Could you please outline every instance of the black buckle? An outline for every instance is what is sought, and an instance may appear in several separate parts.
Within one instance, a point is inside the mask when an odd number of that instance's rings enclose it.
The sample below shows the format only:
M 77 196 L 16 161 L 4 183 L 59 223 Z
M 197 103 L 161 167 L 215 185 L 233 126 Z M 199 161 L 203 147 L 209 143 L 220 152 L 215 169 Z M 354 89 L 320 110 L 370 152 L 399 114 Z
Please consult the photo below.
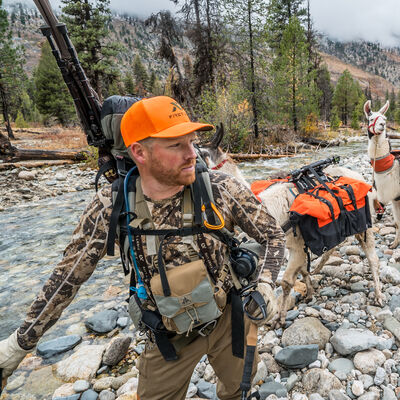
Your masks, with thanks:
M 217 323 L 217 321 L 218 320 L 214 319 L 205 324 L 202 328 L 198 329 L 198 333 L 199 335 L 204 337 L 209 335 L 215 327 Z M 203 331 L 207 329 L 207 332 Z

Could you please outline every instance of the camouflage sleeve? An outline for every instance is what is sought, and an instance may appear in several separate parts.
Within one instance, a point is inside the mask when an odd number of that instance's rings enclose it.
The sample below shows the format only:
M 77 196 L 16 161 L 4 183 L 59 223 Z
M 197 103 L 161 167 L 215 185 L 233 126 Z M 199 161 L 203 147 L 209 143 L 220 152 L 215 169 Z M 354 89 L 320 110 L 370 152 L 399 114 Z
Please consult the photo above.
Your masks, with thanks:
M 101 190 L 94 198 L 84 211 L 69 243 L 64 252 L 62 260 L 58 263 L 37 297 L 32 303 L 25 319 L 18 331 L 18 344 L 25 349 L 29 349 L 36 345 L 43 334 L 56 323 L 63 311 L 72 301 L 80 287 L 91 275 L 100 259 L 106 254 L 106 241 L 111 210 L 111 188 L 107 187 Z
M 220 195 L 214 200 L 221 202 L 225 215 L 232 220 L 231 224 L 239 227 L 248 235 L 264 246 L 264 255 L 260 258 L 261 264 L 260 270 L 269 270 L 273 281 L 276 280 L 283 260 L 285 245 L 285 237 L 283 231 L 276 221 L 268 212 L 261 202 L 258 201 L 249 188 L 245 186 L 232 177 L 221 173 L 210 175 L 213 182 L 217 183 L 218 191 Z

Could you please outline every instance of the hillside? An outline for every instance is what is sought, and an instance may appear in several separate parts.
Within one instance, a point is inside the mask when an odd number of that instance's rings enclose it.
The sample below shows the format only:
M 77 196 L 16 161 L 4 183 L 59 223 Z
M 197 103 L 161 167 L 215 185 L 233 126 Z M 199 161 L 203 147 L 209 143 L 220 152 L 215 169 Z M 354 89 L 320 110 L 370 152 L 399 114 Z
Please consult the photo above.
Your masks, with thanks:
M 386 49 L 375 43 L 361 42 L 353 42 L 345 43 L 334 41 L 321 34 L 318 39 L 321 55 L 331 74 L 333 83 L 336 83 L 341 73 L 346 69 L 357 79 L 363 88 L 370 86 L 371 91 L 374 96 L 384 97 L 387 92 L 400 90 L 400 48 Z M 124 48 L 119 57 L 118 63 L 121 73 L 124 74 L 132 68 L 132 63 L 135 55 L 139 54 L 143 62 L 147 67 L 149 71 L 154 71 L 160 76 L 166 76 L 168 72 L 168 65 L 157 57 L 158 35 L 151 32 L 144 22 L 136 17 L 125 15 L 113 15 L 110 30 L 109 40 L 120 43 Z M 44 40 L 38 28 L 44 23 L 37 10 L 17 3 L 6 5 L 13 31 L 13 36 L 16 43 L 23 45 L 26 51 L 26 71 L 30 76 L 38 62 L 40 54 L 40 45 Z M 182 43 L 176 43 L 175 51 L 180 59 L 190 51 L 190 44 L 187 39 Z

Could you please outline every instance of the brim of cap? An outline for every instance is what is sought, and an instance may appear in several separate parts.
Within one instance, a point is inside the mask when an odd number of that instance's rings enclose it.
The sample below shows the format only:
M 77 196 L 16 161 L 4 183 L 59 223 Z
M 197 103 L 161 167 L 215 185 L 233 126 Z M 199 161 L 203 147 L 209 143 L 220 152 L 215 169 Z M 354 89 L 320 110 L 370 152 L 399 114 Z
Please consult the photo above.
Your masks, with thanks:
M 178 124 L 168 128 L 160 132 L 150 135 L 150 137 L 163 138 L 171 138 L 178 137 L 197 131 L 206 131 L 214 129 L 214 125 L 200 123 L 190 122 L 183 122 L 185 123 Z

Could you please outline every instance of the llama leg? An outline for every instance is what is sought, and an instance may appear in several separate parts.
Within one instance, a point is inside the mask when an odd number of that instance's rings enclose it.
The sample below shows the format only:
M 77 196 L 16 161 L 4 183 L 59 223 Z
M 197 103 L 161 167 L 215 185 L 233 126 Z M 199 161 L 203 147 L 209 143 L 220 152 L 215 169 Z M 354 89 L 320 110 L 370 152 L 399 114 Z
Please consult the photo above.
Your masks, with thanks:
M 313 288 L 311 279 L 310 274 L 307 269 L 307 265 L 305 264 L 303 265 L 302 266 L 300 272 L 303 278 L 304 282 L 306 286 L 306 296 L 304 300 L 306 302 L 308 302 L 312 300 L 312 297 L 314 292 L 314 288 Z
M 311 273 L 314 275 L 314 274 L 318 274 L 325 264 L 335 249 L 334 247 L 326 252 L 321 256 L 319 261 L 317 265 Z
M 281 286 L 283 290 L 282 303 L 278 314 L 278 318 L 281 325 L 285 324 L 285 320 L 288 309 L 288 303 L 290 292 L 293 287 L 296 280 L 298 274 L 305 263 L 306 262 L 305 257 L 306 256 L 302 248 L 298 249 L 290 249 L 288 265 L 282 278 Z
M 375 291 L 375 298 L 377 303 L 382 306 L 383 304 L 383 298 L 381 290 L 381 286 L 379 276 L 379 259 L 376 253 L 375 246 L 374 234 L 371 229 L 367 229 L 366 233 L 357 234 L 356 237 L 365 253 L 370 267 L 374 283 Z
M 396 248 L 400 242 L 400 201 L 393 201 L 392 204 L 393 215 L 396 226 L 396 235 L 394 240 L 390 247 L 392 249 Z

